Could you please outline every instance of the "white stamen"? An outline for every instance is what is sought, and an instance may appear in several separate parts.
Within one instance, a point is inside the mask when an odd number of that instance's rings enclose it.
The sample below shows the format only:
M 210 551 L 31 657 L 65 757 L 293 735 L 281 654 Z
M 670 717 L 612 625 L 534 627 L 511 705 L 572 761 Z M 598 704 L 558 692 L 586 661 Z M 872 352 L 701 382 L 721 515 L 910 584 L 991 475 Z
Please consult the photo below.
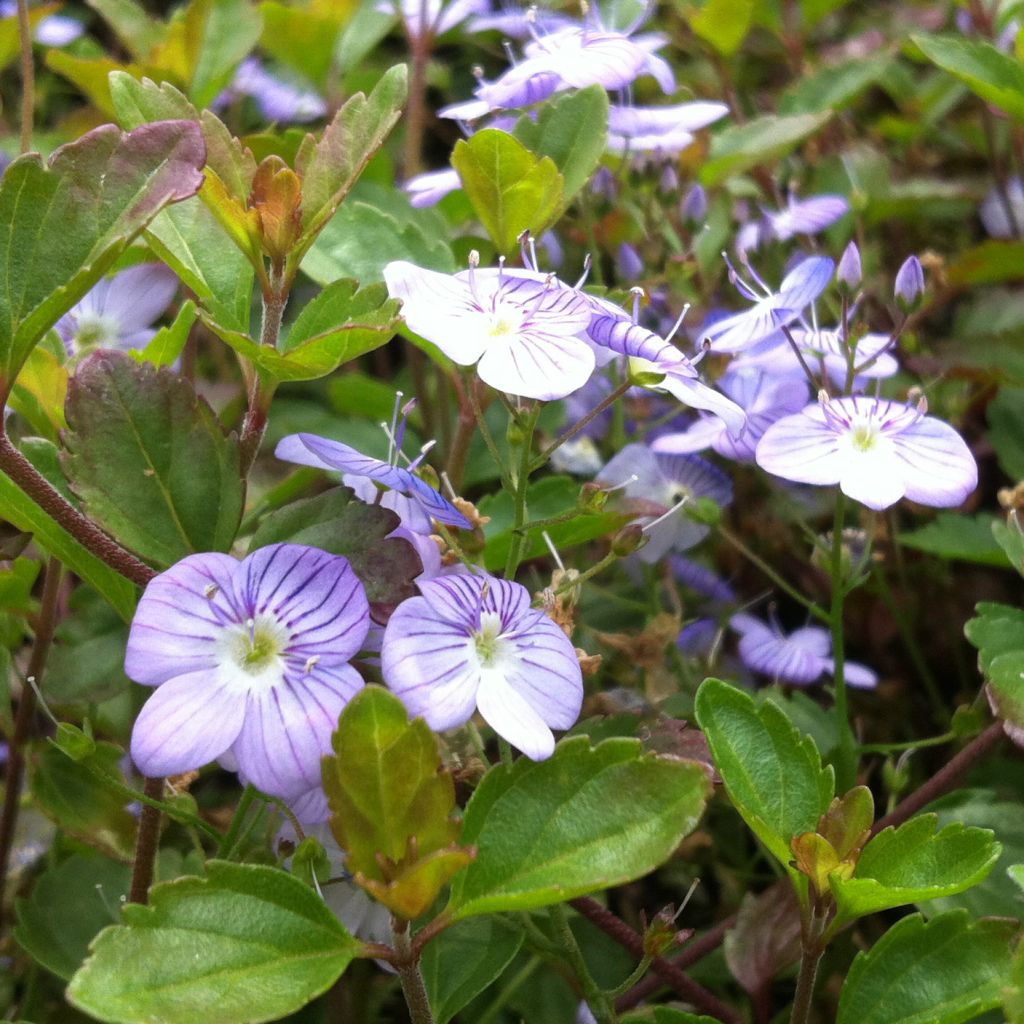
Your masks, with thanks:
M 670 341 L 675 335 L 682 324 L 691 307 L 691 303 L 686 303 L 683 308 L 677 319 L 669 332 L 665 337 L 665 341 Z
M 685 495 L 679 501 L 660 516 L 650 522 L 641 528 L 641 532 L 646 532 L 652 529 L 679 511 L 690 499 L 691 495 Z
M 447 471 L 442 471 L 440 474 L 440 478 L 442 485 L 450 500 L 454 501 L 458 497 L 448 475 Z
M 203 593 L 208 600 L 212 600 L 218 594 L 220 589 L 218 584 L 210 583 L 204 588 Z
M 616 485 L 600 488 L 605 494 L 610 494 L 616 491 L 625 489 L 638 480 L 638 476 L 636 474 L 632 474 L 628 479 Z
M 542 531 L 542 536 L 551 554 L 559 569 L 564 572 L 565 568 L 563 563 L 547 531 Z
M 304 674 L 308 675 L 320 660 L 320 655 L 313 655 L 308 658 L 304 666 Z

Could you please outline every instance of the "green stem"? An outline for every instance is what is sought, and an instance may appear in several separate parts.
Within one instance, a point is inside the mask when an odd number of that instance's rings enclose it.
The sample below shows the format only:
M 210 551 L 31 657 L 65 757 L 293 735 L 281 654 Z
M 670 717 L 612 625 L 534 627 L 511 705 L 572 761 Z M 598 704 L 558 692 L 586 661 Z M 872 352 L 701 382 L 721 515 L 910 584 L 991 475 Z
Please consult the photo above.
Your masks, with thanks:
M 606 991 L 606 995 L 612 999 L 617 999 L 631 989 L 642 980 L 647 973 L 653 961 L 653 956 L 645 955 L 639 962 L 636 967 L 624 981 L 612 989 Z
M 524 539 L 522 529 L 526 521 L 527 513 L 527 492 L 531 467 L 531 454 L 533 437 L 540 409 L 538 404 L 530 410 L 522 427 L 523 435 L 519 445 L 520 463 L 514 482 L 513 499 L 514 504 L 512 530 L 508 555 L 503 578 L 513 581 L 521 560 Z
M 541 958 L 534 956 L 524 966 L 505 986 L 487 1009 L 477 1020 L 476 1024 L 491 1024 L 515 993 L 532 975 L 542 963 Z
M 532 473 L 547 463 L 551 455 L 563 445 L 574 438 L 598 416 L 620 399 L 633 386 L 627 378 L 596 406 L 542 451 L 529 467 Z
M 435 1024 L 419 962 L 419 957 L 413 953 L 408 921 L 393 919 L 392 927 L 393 945 L 396 956 L 394 964 L 398 972 L 404 996 L 409 1012 L 411 1024 Z
M 27 0 L 17 0 L 17 7 L 22 83 L 20 136 L 19 152 L 23 154 L 31 150 L 33 129 L 35 93 L 32 29 L 30 21 Z
M 874 753 L 887 754 L 920 749 L 945 745 L 951 742 L 956 738 L 956 734 L 951 731 L 941 735 L 921 740 L 895 743 L 862 744 L 857 747 L 857 751 L 862 754 L 867 753 Z
M 469 379 L 465 391 L 467 397 L 481 435 L 498 471 L 503 487 L 508 490 L 512 490 L 512 484 L 493 435 L 486 421 L 476 388 L 475 380 Z
M 557 929 L 565 956 L 581 986 L 584 998 L 599 1024 L 615 1024 L 617 1017 L 612 1002 L 592 977 L 570 926 L 566 909 L 564 904 L 555 904 L 550 907 L 551 918 Z
M 244 820 L 257 794 L 255 787 L 247 783 L 242 793 L 228 829 L 220 841 L 217 857 L 221 859 L 229 859 L 238 840 Z
M 814 988 L 820 962 L 824 952 L 823 933 L 827 917 L 814 908 L 803 938 L 803 950 L 790 1024 L 807 1024 L 810 1018 Z
M 857 756 L 855 741 L 849 720 L 848 699 L 845 671 L 844 609 L 847 586 L 843 571 L 843 545 L 842 541 L 846 499 L 842 491 L 837 490 L 833 529 L 830 568 L 832 598 L 829 618 L 832 643 L 833 675 L 835 687 L 835 702 L 839 739 L 836 765 L 837 791 L 844 792 L 854 784 L 856 776 Z

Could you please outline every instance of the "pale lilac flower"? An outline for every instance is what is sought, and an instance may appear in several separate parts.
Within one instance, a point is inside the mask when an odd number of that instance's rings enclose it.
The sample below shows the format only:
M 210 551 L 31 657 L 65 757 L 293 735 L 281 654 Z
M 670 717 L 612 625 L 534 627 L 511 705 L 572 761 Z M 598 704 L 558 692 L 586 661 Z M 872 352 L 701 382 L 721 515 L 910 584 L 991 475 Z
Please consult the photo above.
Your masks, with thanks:
M 445 498 L 414 473 L 415 461 L 408 469 L 364 454 L 346 444 L 306 433 L 286 436 L 279 442 L 275 451 L 276 457 L 285 461 L 327 470 L 339 470 L 343 473 L 342 482 L 353 489 L 359 498 L 370 503 L 376 502 L 396 512 L 404 525 L 418 533 L 428 534 L 432 532 L 431 520 L 464 529 L 472 529 L 472 524 Z M 388 489 L 380 499 L 378 484 Z
M 1020 238 L 1024 233 L 1024 182 L 1017 176 L 1007 179 L 1004 189 L 995 184 L 986 195 L 981 205 L 979 213 L 983 224 L 990 237 L 998 239 Z
M 157 331 L 152 325 L 168 308 L 178 289 L 178 278 L 168 267 L 155 262 L 133 266 L 101 280 L 54 325 L 70 358 L 97 348 L 110 348 L 124 350 L 144 347 Z
M 649 386 L 667 391 L 687 406 L 712 412 L 724 419 L 731 431 L 738 433 L 743 429 L 745 418 L 743 410 L 732 401 L 701 382 L 693 362 L 667 340 L 638 324 L 639 294 L 635 293 L 634 309 L 632 316 L 608 301 L 594 296 L 588 297 L 594 311 L 587 335 L 601 350 L 629 358 L 632 372 L 645 371 L 663 378 Z
M 63 47 L 81 37 L 85 31 L 83 23 L 74 18 L 58 14 L 54 14 L 44 18 L 37 23 L 34 34 L 35 41 L 41 45 L 53 47 Z M 17 13 L 17 0 L 0 0 L 0 18 L 16 17 Z
M 150 778 L 192 771 L 219 757 L 236 766 L 243 779 L 269 794 L 290 800 L 320 784 L 320 758 L 330 750 L 330 738 L 343 707 L 364 683 L 348 662 L 361 648 L 369 623 L 369 607 L 363 587 L 345 558 L 302 545 L 276 544 L 258 550 L 241 561 L 218 553 L 191 555 L 151 580 L 142 595 L 130 630 L 124 671 L 137 682 L 157 688 L 140 713 L 133 730 L 130 753 L 139 769 Z
M 894 285 L 894 296 L 900 304 L 908 308 L 914 306 L 920 298 L 924 290 L 924 278 L 923 269 L 919 259 L 915 254 L 905 260 L 897 273 Z
M 597 477 L 597 482 L 607 487 L 618 487 L 631 508 L 644 514 L 637 519 L 649 541 L 635 553 L 640 561 L 654 563 L 671 550 L 685 550 L 699 543 L 709 532 L 709 527 L 690 518 L 684 506 L 693 499 L 708 498 L 720 506 L 729 505 L 733 495 L 731 481 L 723 472 L 701 457 L 694 455 L 668 455 L 654 452 L 644 444 L 628 444 L 610 460 Z
M 663 195 L 670 196 L 679 191 L 680 183 L 678 172 L 673 164 L 669 163 L 664 166 L 660 176 L 658 188 Z
M 788 480 L 815 485 L 838 485 L 844 494 L 876 510 L 887 508 L 903 497 L 925 505 L 951 508 L 960 505 L 977 486 L 977 465 L 964 440 L 952 427 L 924 413 L 923 403 L 916 408 L 900 402 L 863 396 L 824 399 L 770 425 L 756 448 L 757 463 L 768 472 Z
M 762 208 L 762 217 L 745 225 L 737 237 L 736 246 L 738 251 L 743 252 L 757 248 L 769 241 L 784 242 L 798 235 L 815 235 L 832 225 L 849 211 L 849 203 L 844 197 L 836 195 L 823 195 L 800 200 L 791 194 L 785 208 L 777 211 Z
M 439 0 L 379 0 L 375 9 L 384 14 L 397 13 L 402 21 L 409 36 L 413 39 L 430 39 L 444 34 L 474 14 L 481 14 L 488 10 L 487 0 L 452 0 L 446 4 Z
M 572 18 L 537 5 L 516 5 L 497 11 L 489 9 L 471 18 L 467 27 L 470 32 L 496 31 L 506 38 L 525 41 L 537 34 L 547 35 L 568 28 L 577 27 L 578 23 Z
M 327 115 L 326 101 L 317 93 L 284 80 L 266 70 L 258 58 L 249 57 L 241 62 L 230 85 L 217 98 L 212 105 L 214 109 L 221 109 L 238 97 L 251 97 L 256 103 L 262 116 L 271 123 L 304 123 L 321 119 Z
M 823 257 L 807 257 L 785 276 L 778 290 L 774 292 L 755 275 L 750 265 L 744 265 L 752 274 L 756 287 L 746 282 L 730 267 L 730 277 L 740 292 L 755 304 L 747 310 L 718 320 L 702 331 L 701 340 L 710 343 L 713 351 L 717 353 L 737 352 L 776 333 L 779 329 L 799 319 L 804 310 L 820 296 L 831 280 L 835 266 L 833 260 Z
M 411 205 L 416 209 L 435 205 L 448 195 L 462 187 L 461 180 L 457 171 L 450 168 L 436 171 L 421 173 L 409 179 L 402 187 L 409 196 Z
M 837 267 L 836 274 L 837 281 L 843 285 L 852 292 L 860 285 L 862 278 L 862 267 L 861 258 L 858 246 L 854 241 L 850 241 L 844 251 Z
M 718 387 L 746 413 L 746 423 L 738 434 L 731 432 L 723 419 L 715 415 L 704 415 L 683 432 L 661 435 L 651 442 L 652 451 L 670 454 L 683 454 L 703 451 L 710 447 L 725 458 L 752 463 L 757 444 L 770 424 L 784 416 L 802 409 L 807 404 L 809 383 L 797 367 L 797 374 L 782 376 L 771 375 L 760 368 L 739 366 L 730 368 L 718 381 Z
M 639 254 L 634 246 L 627 242 L 622 242 L 618 248 L 616 263 L 617 274 L 622 281 L 629 281 L 641 276 L 644 271 L 644 264 Z
M 390 296 L 403 300 L 402 312 L 409 329 L 437 345 L 444 354 L 460 365 L 477 365 L 477 373 L 484 382 L 508 394 L 544 400 L 561 399 L 584 385 L 595 367 L 595 354 L 581 336 L 590 322 L 590 306 L 586 297 L 551 276 L 530 270 L 471 268 L 453 276 L 424 269 L 400 260 L 387 265 L 383 270 Z
M 730 625 L 741 637 L 738 647 L 741 659 L 749 668 L 772 677 L 776 681 L 806 686 L 817 681 L 825 674 L 834 674 L 835 670 L 830 633 L 824 628 L 811 626 L 800 628 L 787 635 L 781 629 L 777 623 L 768 624 L 746 613 L 739 613 L 730 618 Z M 844 665 L 844 677 L 847 684 L 862 688 L 874 688 L 877 684 L 877 675 L 869 667 L 847 660 Z
M 704 224 L 707 216 L 708 206 L 707 193 L 699 183 L 690 187 L 680 206 L 680 214 L 684 221 L 692 227 L 698 227 Z
M 420 595 L 404 601 L 392 615 L 386 629 L 382 655 L 383 679 L 403 701 L 412 715 L 421 716 L 438 732 L 465 724 L 476 708 L 495 732 L 534 761 L 548 757 L 554 751 L 553 729 L 568 729 L 578 720 L 583 694 L 581 669 L 571 641 L 543 611 L 531 608 L 530 593 L 520 584 L 487 576 L 466 574 L 419 582 Z
M 632 153 L 655 152 L 666 154 L 678 153 L 694 142 L 694 132 L 720 119 L 728 113 L 728 107 L 721 102 L 695 101 L 667 107 L 644 107 L 612 105 L 609 109 L 608 134 L 608 150 L 617 153 L 628 152 Z
M 670 556 L 669 563 L 676 579 L 685 586 L 719 603 L 731 604 L 737 602 L 737 596 L 732 586 L 707 567 L 683 555 L 674 554 Z

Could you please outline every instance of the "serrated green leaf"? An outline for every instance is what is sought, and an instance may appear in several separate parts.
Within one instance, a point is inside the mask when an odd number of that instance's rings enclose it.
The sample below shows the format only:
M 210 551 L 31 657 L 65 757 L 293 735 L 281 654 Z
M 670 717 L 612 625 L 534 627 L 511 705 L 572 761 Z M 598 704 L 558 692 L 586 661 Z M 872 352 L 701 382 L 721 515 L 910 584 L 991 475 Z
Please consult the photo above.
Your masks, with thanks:
M 1024 388 L 1002 388 L 986 409 L 989 426 L 989 438 L 995 450 L 1000 466 L 1012 481 L 1024 480 Z
M 1024 609 L 992 602 L 980 602 L 976 607 L 977 616 L 966 623 L 964 631 L 967 638 L 979 651 L 979 664 L 983 672 L 988 673 L 993 660 L 1002 654 L 1024 650 Z
M 61 49 L 49 49 L 44 60 L 47 67 L 69 81 L 80 90 L 99 111 L 111 118 L 115 117 L 115 112 L 108 79 L 114 73 L 121 72 L 133 75 L 142 73 L 135 65 L 124 65 L 107 57 L 82 57 Z
M 822 767 L 820 755 L 811 737 L 800 734 L 780 708 L 770 701 L 758 707 L 748 694 L 717 679 L 706 679 L 698 691 L 695 704 L 697 720 L 705 734 L 717 770 L 736 809 L 769 850 L 788 869 L 792 858 L 790 843 L 795 836 L 814 831 L 834 796 L 834 776 L 831 766 Z
M 322 92 L 327 91 L 328 81 L 341 28 L 352 16 L 359 5 L 353 0 L 325 0 L 300 6 L 287 5 L 276 0 L 267 0 L 259 5 L 265 23 L 260 45 L 266 52 L 312 82 Z
M 145 126 L 125 135 L 112 125 L 99 128 L 57 151 L 46 165 L 33 153 L 14 161 L 0 180 L 0 250 L 19 253 L 17 260 L 7 260 L 0 272 L 0 377 L 10 383 L 40 337 L 101 278 L 132 239 L 168 204 L 194 195 L 202 182 L 203 145 L 197 126 L 187 121 L 169 121 Z
M 944 558 L 1000 567 L 1007 567 L 1007 557 L 992 535 L 992 525 L 996 520 L 991 514 L 980 513 L 972 517 L 950 512 L 940 512 L 933 521 L 912 532 L 899 534 L 898 540 L 903 545 Z
M 512 765 L 490 768 L 471 798 L 464 816 L 462 842 L 477 846 L 477 859 L 455 880 L 448 909 L 457 919 L 507 910 L 520 910 L 547 905 L 640 878 L 664 862 L 700 819 L 711 786 L 703 766 L 695 762 L 643 753 L 639 740 L 609 739 L 592 748 L 586 736 L 563 739 L 550 759 L 534 763 L 522 757 Z
M 519 236 L 527 229 L 537 238 L 552 224 L 563 204 L 564 180 L 551 157 L 538 158 L 513 136 L 499 129 L 483 129 L 467 140 L 459 140 L 450 159 L 477 214 L 500 254 L 515 252 Z
M 325 130 L 320 141 L 309 140 L 300 147 L 295 167 L 302 180 L 302 233 L 289 260 L 296 268 L 317 236 L 334 215 L 371 158 L 383 144 L 398 120 L 407 95 L 407 73 L 405 65 L 395 65 L 385 73 L 368 97 L 359 92 L 348 100 Z
M 755 5 L 753 0 L 707 0 L 690 19 L 690 26 L 696 35 L 710 44 L 723 56 L 730 56 L 736 53 L 750 29 Z
M 262 33 L 262 17 L 257 7 L 248 0 L 191 0 L 184 12 L 182 31 L 183 66 L 188 72 L 188 96 L 200 108 L 208 106 L 228 83 L 238 65 L 254 48 Z M 176 24 L 172 20 L 171 33 L 173 37 Z
M 731 125 L 712 139 L 710 158 L 703 165 L 700 176 L 704 185 L 718 185 L 727 178 L 756 166 L 765 165 L 785 155 L 825 125 L 832 116 L 831 110 L 818 113 L 797 114 L 788 116 L 765 115 L 742 125 Z
M 499 977 L 518 952 L 523 940 L 523 932 L 496 916 L 463 920 L 427 944 L 421 963 L 421 969 L 436 1024 L 446 1024 L 464 1007 Z
M 348 934 L 314 890 L 286 872 L 272 867 L 211 861 L 205 878 L 187 877 L 153 887 L 148 906 L 128 905 L 121 925 L 108 928 L 94 942 L 91 956 L 71 981 L 67 994 L 73 1006 L 112 1024 L 196 1024 L 256 1024 L 290 1014 L 330 987 L 358 952 L 359 943 Z
M 830 881 L 837 902 L 839 919 L 846 921 L 894 907 L 962 892 L 981 881 L 988 875 L 1002 852 L 991 831 L 952 823 L 936 833 L 938 819 L 933 813 L 913 817 L 898 829 L 886 828 L 869 841 L 860 854 L 853 876 L 849 879 L 833 876 Z
M 997 543 L 1002 548 L 1010 562 L 1020 574 L 1024 576 L 1024 530 L 1019 519 L 1005 523 L 997 520 L 992 523 L 992 533 Z
M 147 362 L 156 367 L 169 367 L 180 357 L 197 316 L 195 304 L 189 299 L 181 307 L 173 323 L 159 329 L 143 350 L 131 350 L 129 354 L 138 362 Z
M 837 1024 L 959 1024 L 1000 1005 L 1001 990 L 1010 971 L 1012 942 L 1016 929 L 1016 923 L 991 919 L 972 922 L 966 912 L 954 911 L 925 922 L 921 915 L 913 914 L 896 923 L 870 950 L 858 954 L 848 974 L 840 996 Z
M 15 939 L 35 960 L 64 980 L 69 980 L 85 959 L 89 944 L 101 929 L 117 921 L 121 905 L 130 888 L 131 867 L 100 856 L 76 853 L 58 865 L 49 869 L 35 882 L 30 897 L 17 903 L 17 924 L 14 931 Z
M 190 553 L 229 550 L 243 509 L 244 487 L 240 475 L 237 436 L 227 436 L 207 403 L 196 395 L 190 383 L 168 370 L 134 362 L 127 354 L 99 350 L 81 363 L 69 389 L 64 465 L 68 478 L 90 516 L 127 547 L 162 567 L 170 566 Z
M 911 38 L 928 59 L 957 78 L 983 99 L 1019 120 L 1024 120 L 1024 68 L 1019 60 L 1005 54 L 989 43 L 976 41 L 956 36 L 934 36 L 916 35 Z
M 544 104 L 536 115 L 525 114 L 514 125 L 513 134 L 535 156 L 548 157 L 554 162 L 563 178 L 561 213 L 589 181 L 600 161 L 606 147 L 609 103 L 606 90 L 598 84 L 583 89 L 554 97 Z
M 292 502 L 267 516 L 261 523 L 250 543 L 249 551 L 274 543 L 285 542 L 310 545 L 347 558 L 366 589 L 368 599 L 380 621 L 403 600 L 415 594 L 413 579 L 422 572 L 422 565 L 412 546 L 404 539 L 387 537 L 401 522 L 391 510 L 356 500 L 349 489 L 339 486 L 314 497 Z

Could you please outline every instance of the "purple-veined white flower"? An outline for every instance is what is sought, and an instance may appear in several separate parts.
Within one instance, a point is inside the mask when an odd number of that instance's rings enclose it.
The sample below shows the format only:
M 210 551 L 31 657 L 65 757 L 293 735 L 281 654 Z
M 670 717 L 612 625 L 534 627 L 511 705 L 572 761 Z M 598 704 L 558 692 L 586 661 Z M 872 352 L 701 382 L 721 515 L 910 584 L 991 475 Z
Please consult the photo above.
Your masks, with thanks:
M 798 629 L 786 635 L 776 622 L 769 624 L 747 613 L 740 613 L 731 617 L 730 626 L 741 635 L 738 648 L 741 659 L 748 667 L 771 677 L 776 681 L 800 685 L 806 685 L 816 682 L 825 674 L 834 674 L 835 668 L 830 633 L 822 627 L 809 626 Z M 874 688 L 877 684 L 877 675 L 868 667 L 855 662 L 846 661 L 844 665 L 844 677 L 847 684 L 862 688 Z
M 685 512 L 685 504 L 693 499 L 709 498 L 722 507 L 732 501 L 732 484 L 724 473 L 705 459 L 695 455 L 669 455 L 656 453 L 643 444 L 628 444 L 611 459 L 598 475 L 597 482 L 605 486 L 620 487 L 626 500 L 645 514 L 638 520 L 649 541 L 635 553 L 641 561 L 653 563 L 671 550 L 685 550 L 699 543 L 709 532 L 709 527 L 690 518 Z
M 156 688 L 136 720 L 131 741 L 132 758 L 145 775 L 155 777 L 186 772 L 221 757 L 236 766 L 243 779 L 269 794 L 287 799 L 300 796 L 320 784 L 320 757 L 330 750 L 330 738 L 344 705 L 364 684 L 349 660 L 361 649 L 369 624 L 369 606 L 363 587 L 345 558 L 302 545 L 276 544 L 258 550 L 241 561 L 220 553 L 192 554 L 156 577 L 145 588 L 131 625 L 124 670 L 136 682 Z
M 607 300 L 593 296 L 587 296 L 593 310 L 588 330 L 588 338 L 609 356 L 619 355 L 629 359 L 631 373 L 645 372 L 661 378 L 648 386 L 666 391 L 688 406 L 712 412 L 721 417 L 732 431 L 739 433 L 743 428 L 746 419 L 743 410 L 728 398 L 701 382 L 695 364 L 670 342 L 671 337 L 664 339 L 638 323 L 640 292 L 638 288 L 634 292 L 634 309 L 631 315 Z
M 269 72 L 257 57 L 247 57 L 238 67 L 230 85 L 214 100 L 213 109 L 220 109 L 228 105 L 237 97 L 251 97 L 255 102 L 262 116 L 270 123 L 305 123 L 321 119 L 327 115 L 327 103 L 318 93 L 287 81 Z
M 364 454 L 346 444 L 306 433 L 299 433 L 282 438 L 275 450 L 276 457 L 285 461 L 327 470 L 342 471 L 342 483 L 353 489 L 359 499 L 372 503 L 376 501 L 396 512 L 404 525 L 418 533 L 430 534 L 432 530 L 431 520 L 464 529 L 471 529 L 472 525 L 458 509 L 414 472 L 418 459 L 413 461 L 408 468 Z M 396 459 L 401 447 L 400 434 L 391 444 L 391 456 Z M 377 484 L 389 489 L 381 498 Z
M 436 0 L 380 0 L 375 9 L 384 14 L 397 13 L 402 22 L 409 37 L 414 40 L 429 39 L 442 35 L 473 15 L 482 14 L 488 10 L 487 0 L 453 0 L 447 3 Z
M 825 289 L 832 277 L 835 265 L 830 258 L 812 256 L 803 260 L 785 276 L 778 290 L 774 292 L 756 275 L 748 262 L 745 267 L 751 274 L 756 287 L 743 280 L 730 264 L 730 278 L 743 295 L 754 303 L 751 308 L 716 321 L 702 331 L 701 340 L 710 343 L 713 351 L 719 353 L 736 352 L 770 336 L 799 318 L 805 309 L 812 304 Z
M 610 106 L 609 112 L 607 149 L 612 152 L 620 153 L 627 152 L 633 153 L 654 152 L 666 154 L 678 153 L 693 143 L 695 137 L 693 133 L 717 121 L 728 113 L 728 107 L 724 103 L 708 101 L 696 101 L 663 107 Z
M 831 226 L 849 211 L 849 203 L 844 197 L 837 195 L 820 195 L 801 200 L 791 194 L 786 205 L 782 210 L 770 210 L 762 207 L 762 218 L 748 222 L 737 235 L 736 248 L 741 253 L 757 248 L 770 241 L 784 242 L 798 235 L 815 235 Z
M 427 172 L 416 175 L 404 183 L 403 189 L 409 196 L 411 205 L 415 208 L 434 206 L 449 194 L 461 188 L 461 180 L 456 170 L 450 168 L 442 170 Z
M 977 464 L 963 439 L 950 425 L 925 414 L 924 401 L 916 407 L 895 401 L 861 396 L 830 398 L 821 400 L 770 425 L 756 448 L 756 462 L 768 472 L 791 481 L 819 485 L 838 485 L 844 494 L 877 511 L 888 507 L 903 497 L 930 506 L 953 507 L 960 505 L 977 486 Z
M 145 346 L 157 331 L 152 325 L 168 308 L 178 289 L 178 278 L 168 267 L 157 263 L 147 263 L 130 267 L 100 281 L 54 325 L 70 358 L 97 348 L 130 349 Z
M 420 595 L 404 601 L 390 618 L 385 633 L 382 655 L 383 680 L 403 700 L 412 715 L 420 715 L 437 731 L 461 726 L 478 710 L 495 732 L 534 761 L 549 757 L 555 747 L 552 729 L 568 729 L 576 722 L 583 702 L 582 673 L 572 644 L 559 627 L 542 611 L 531 607 L 530 592 L 517 583 L 487 576 L 462 574 L 418 583 Z
M 675 554 L 670 556 L 669 563 L 673 573 L 678 582 L 716 602 L 731 604 L 737 602 L 737 596 L 732 586 L 713 571 L 702 564 L 682 555 Z
M 724 420 L 716 415 L 703 415 L 684 432 L 661 435 L 651 442 L 652 451 L 670 454 L 696 453 L 711 448 L 724 457 L 745 462 L 753 462 L 757 443 L 770 424 L 785 415 L 798 411 L 806 405 L 808 396 L 808 382 L 797 366 L 797 374 L 774 376 L 757 367 L 729 367 L 717 384 L 746 414 L 745 424 L 739 433 L 732 433 Z
M 452 276 L 418 267 L 399 260 L 383 268 L 390 296 L 403 300 L 402 313 L 410 329 L 438 346 L 444 354 L 460 365 L 476 365 L 478 375 L 486 383 L 511 395 L 544 400 L 561 399 L 584 385 L 595 367 L 594 352 L 581 336 L 591 321 L 588 298 L 553 277 L 532 270 L 471 268 Z

